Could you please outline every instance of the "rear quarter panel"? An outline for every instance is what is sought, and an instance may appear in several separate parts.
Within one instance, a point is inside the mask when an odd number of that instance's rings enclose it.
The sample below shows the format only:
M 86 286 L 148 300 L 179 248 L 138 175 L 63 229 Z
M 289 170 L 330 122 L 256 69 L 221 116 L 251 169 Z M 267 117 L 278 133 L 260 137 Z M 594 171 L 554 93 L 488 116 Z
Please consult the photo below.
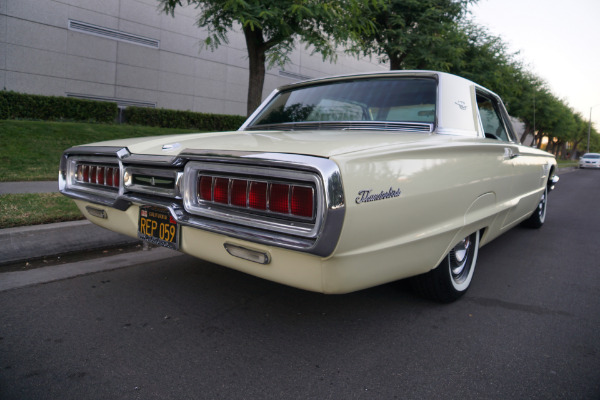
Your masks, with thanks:
M 507 216 L 518 203 L 515 193 L 516 169 L 513 162 L 504 158 L 505 145 L 494 140 L 458 138 L 450 136 L 432 135 L 421 143 L 338 156 L 334 160 L 340 165 L 347 205 L 346 216 L 339 243 L 324 272 L 324 280 L 336 284 L 351 277 L 357 282 L 368 283 L 366 286 L 424 273 L 436 267 L 449 250 L 464 237 L 477 230 L 487 229 L 490 239 L 501 233 Z M 541 157 L 531 157 L 528 167 L 531 175 L 534 169 L 537 179 L 531 178 L 523 184 L 528 193 L 543 190 Z M 374 194 L 391 190 L 400 190 L 400 196 L 368 202 L 356 202 L 362 191 L 369 190 Z M 535 202 L 529 212 L 533 211 Z

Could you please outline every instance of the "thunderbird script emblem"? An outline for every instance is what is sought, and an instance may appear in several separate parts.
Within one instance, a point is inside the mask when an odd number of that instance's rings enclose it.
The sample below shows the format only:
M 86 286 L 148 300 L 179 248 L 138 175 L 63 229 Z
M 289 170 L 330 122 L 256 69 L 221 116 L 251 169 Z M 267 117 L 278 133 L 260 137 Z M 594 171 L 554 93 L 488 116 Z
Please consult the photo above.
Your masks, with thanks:
M 358 204 L 375 201 L 393 198 L 399 197 L 401 194 L 400 188 L 396 189 L 391 188 L 387 191 L 383 191 L 383 190 L 379 193 L 372 194 L 373 190 L 362 190 L 358 192 L 358 197 L 356 197 L 355 202 Z

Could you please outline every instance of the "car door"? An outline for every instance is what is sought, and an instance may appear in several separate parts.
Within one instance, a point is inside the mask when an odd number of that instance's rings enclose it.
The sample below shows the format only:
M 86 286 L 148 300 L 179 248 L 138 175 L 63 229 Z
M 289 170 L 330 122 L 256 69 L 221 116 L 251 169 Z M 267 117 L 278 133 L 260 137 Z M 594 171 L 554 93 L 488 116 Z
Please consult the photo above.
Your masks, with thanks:
M 531 193 L 540 183 L 540 173 L 536 160 L 532 159 L 515 140 L 511 125 L 503 105 L 499 98 L 492 93 L 480 89 L 476 91 L 476 95 L 480 121 L 488 143 L 498 147 L 498 158 L 500 163 L 497 167 L 502 169 L 501 176 L 508 176 L 511 184 L 502 186 L 508 193 L 496 193 L 498 201 L 505 201 L 508 209 L 501 228 L 503 228 L 513 224 L 523 217 L 531 213 L 537 203 L 535 199 L 532 204 Z

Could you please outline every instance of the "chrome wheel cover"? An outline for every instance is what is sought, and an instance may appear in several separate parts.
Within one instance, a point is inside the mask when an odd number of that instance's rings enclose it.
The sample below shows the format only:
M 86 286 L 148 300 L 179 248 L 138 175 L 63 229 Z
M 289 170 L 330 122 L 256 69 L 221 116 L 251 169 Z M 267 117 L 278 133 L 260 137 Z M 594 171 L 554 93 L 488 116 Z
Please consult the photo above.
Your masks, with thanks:
M 469 279 L 471 274 L 471 270 L 473 267 L 473 261 L 476 248 L 476 244 L 471 236 L 465 238 L 454 247 L 450 252 L 448 256 L 448 260 L 451 278 L 455 284 L 460 285 Z
M 539 219 L 542 224 L 545 220 L 546 212 L 547 200 L 547 196 L 548 192 L 547 187 L 542 195 L 542 196 L 538 205 L 538 211 L 537 209 Z

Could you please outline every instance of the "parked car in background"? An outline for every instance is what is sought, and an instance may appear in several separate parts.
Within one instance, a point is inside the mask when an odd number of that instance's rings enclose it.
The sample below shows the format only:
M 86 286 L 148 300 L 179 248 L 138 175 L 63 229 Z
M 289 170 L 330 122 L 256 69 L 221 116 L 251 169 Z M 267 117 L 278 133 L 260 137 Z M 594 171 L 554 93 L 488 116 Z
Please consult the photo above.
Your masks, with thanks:
M 600 154 L 598 153 L 586 153 L 580 158 L 579 163 L 579 168 L 600 168 Z
M 450 74 L 427 71 L 396 71 L 319 79 L 286 86 L 274 91 L 238 131 L 117 140 L 72 147 L 63 153 L 59 177 L 60 191 L 73 199 L 86 218 L 100 226 L 270 280 L 300 288 L 325 293 L 346 293 L 409 277 L 420 292 L 442 302 L 454 301 L 466 292 L 472 281 L 479 248 L 521 222 L 537 229 L 545 223 L 548 193 L 557 181 L 555 159 L 551 154 L 517 143 L 506 111 L 498 95 L 472 82 Z

